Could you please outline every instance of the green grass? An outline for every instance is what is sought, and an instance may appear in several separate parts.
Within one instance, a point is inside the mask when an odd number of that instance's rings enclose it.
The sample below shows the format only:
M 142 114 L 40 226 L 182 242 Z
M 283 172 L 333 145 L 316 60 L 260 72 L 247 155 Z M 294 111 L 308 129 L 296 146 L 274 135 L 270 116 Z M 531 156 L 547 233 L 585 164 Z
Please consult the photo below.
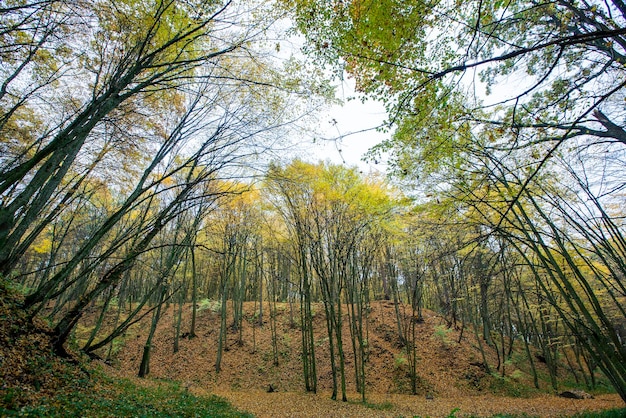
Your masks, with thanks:
M 350 402 L 349 400 L 349 403 L 357 405 L 359 404 L 362 405 L 367 408 L 370 409 L 381 411 L 388 411 L 393 409 L 394 408 L 394 404 L 388 401 L 380 402 L 382 403 L 377 403 L 366 401 L 365 403 L 359 402 Z
M 178 384 L 164 381 L 156 382 L 154 387 L 144 387 L 136 385 L 127 380 L 110 378 L 99 374 L 94 380 L 98 383 L 84 390 L 59 393 L 50 398 L 42 398 L 37 405 L 29 405 L 16 409 L 7 409 L 0 407 L 0 416 L 15 417 L 109 417 L 113 416 L 118 417 L 252 417 L 252 415 L 240 412 L 233 408 L 228 402 L 216 396 L 200 397 L 192 395 L 180 388 Z
M 619 408 L 617 409 L 613 409 L 597 412 L 586 412 L 574 415 L 570 418 L 621 418 L 626 417 L 626 408 Z
M 563 415 L 563 418 L 619 418 L 626 417 L 626 408 L 620 408 L 618 409 L 614 409 L 596 412 L 586 412 L 577 414 L 570 416 Z M 490 418 L 533 418 L 538 416 L 523 414 L 496 414 Z M 474 416 L 470 416 L 467 418 L 474 418 Z
M 516 398 L 528 398 L 541 391 L 522 382 L 519 382 L 514 379 L 507 377 L 503 377 L 496 373 L 492 373 L 488 381 L 488 385 L 489 391 L 495 394 Z

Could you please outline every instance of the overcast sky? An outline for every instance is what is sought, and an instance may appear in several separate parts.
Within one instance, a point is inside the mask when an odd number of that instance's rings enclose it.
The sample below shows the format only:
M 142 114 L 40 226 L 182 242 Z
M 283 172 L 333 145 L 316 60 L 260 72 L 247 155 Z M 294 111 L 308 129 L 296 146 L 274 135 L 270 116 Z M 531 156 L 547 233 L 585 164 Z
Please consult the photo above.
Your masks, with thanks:
M 382 124 L 387 116 L 382 103 L 370 100 L 363 103 L 358 98 L 347 100 L 351 97 L 355 97 L 352 80 L 346 80 L 337 90 L 337 96 L 344 101 L 343 106 L 335 105 L 320 117 L 320 129 L 326 138 L 340 138 L 339 142 L 325 141 L 316 141 L 316 145 L 312 149 L 311 162 L 318 160 L 329 160 L 335 163 L 345 163 L 350 166 L 357 166 L 365 173 L 373 170 L 378 171 L 384 171 L 384 164 L 364 163 L 361 158 L 370 148 L 385 139 L 389 134 L 378 132 L 373 129 Z

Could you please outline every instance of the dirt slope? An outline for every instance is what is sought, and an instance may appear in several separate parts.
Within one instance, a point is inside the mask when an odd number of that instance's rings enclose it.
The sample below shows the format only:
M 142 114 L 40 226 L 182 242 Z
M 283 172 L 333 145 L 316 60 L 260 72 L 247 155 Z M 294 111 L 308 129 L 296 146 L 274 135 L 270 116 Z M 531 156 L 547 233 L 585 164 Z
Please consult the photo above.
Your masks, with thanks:
M 85 387 L 89 380 L 88 372 L 72 359 L 62 359 L 52 353 L 51 346 L 50 329 L 43 321 L 37 318 L 32 321 L 20 307 L 21 297 L 17 292 L 8 290 L 5 283 L 0 278 L 0 408 L 16 409 L 26 404 L 32 404 L 42 398 L 50 396 L 61 391 L 70 392 L 77 387 Z
M 300 353 L 300 332 L 297 326 L 298 316 L 295 305 L 292 312 L 288 304 L 279 304 L 277 319 L 278 366 L 274 366 L 269 316 L 269 305 L 264 305 L 265 320 L 262 326 L 253 325 L 252 321 L 243 321 L 243 345 L 238 344 L 238 331 L 229 330 L 227 347 L 222 360 L 222 370 L 218 375 L 215 371 L 219 314 L 209 309 L 202 310 L 198 318 L 197 339 L 181 339 L 179 352 L 173 353 L 174 332 L 173 321 L 174 307 L 170 307 L 160 321 L 152 351 L 151 376 L 178 380 L 206 388 L 228 388 L 234 390 L 265 390 L 271 385 L 279 391 L 298 391 L 303 389 Z M 419 374 L 421 378 L 420 393 L 437 395 L 458 396 L 474 393 L 485 388 L 487 376 L 481 366 L 480 352 L 465 338 L 457 344 L 458 332 L 446 331 L 442 319 L 429 311 L 425 311 L 423 323 L 417 324 L 419 335 Z M 370 313 L 369 336 L 370 354 L 367 372 L 368 391 L 380 393 L 410 393 L 407 370 L 408 366 L 397 337 L 394 308 L 390 301 L 374 302 Z M 332 386 L 328 341 L 322 305 L 314 307 L 315 315 L 314 325 L 319 390 L 330 390 Z M 135 329 L 116 359 L 121 369 L 133 375 L 138 369 L 146 334 L 147 322 L 143 330 Z M 346 351 L 347 383 L 350 390 L 355 391 L 355 379 L 347 317 L 344 323 L 344 344 Z M 254 303 L 244 304 L 245 318 L 254 318 Z M 184 333 L 189 329 L 190 306 L 185 306 Z
M 228 350 L 224 354 L 221 374 L 215 374 L 215 368 L 219 314 L 208 309 L 202 311 L 198 319 L 198 338 L 180 340 L 180 352 L 173 354 L 173 306 L 168 309 L 161 321 L 154 342 L 151 366 L 151 377 L 178 380 L 195 394 L 215 393 L 226 398 L 237 407 L 261 417 L 283 416 L 304 417 L 327 416 L 373 416 L 378 417 L 418 416 L 445 417 L 458 407 L 458 415 L 490 416 L 497 413 L 527 413 L 532 416 L 566 416 L 582 411 L 624 407 L 617 395 L 604 395 L 588 400 L 572 400 L 538 393 L 529 399 L 495 396 L 493 392 L 503 380 L 488 375 L 480 365 L 481 356 L 468 330 L 458 344 L 459 331 L 446 330 L 442 319 L 431 311 L 424 312 L 424 322 L 419 325 L 419 372 L 421 383 L 419 396 L 411 396 L 406 364 L 397 337 L 393 304 L 388 301 L 372 303 L 369 329 L 370 355 L 367 372 L 369 407 L 359 404 L 359 395 L 355 393 L 354 373 L 347 320 L 344 331 L 347 356 L 348 403 L 330 401 L 331 378 L 323 306 L 315 306 L 315 323 L 316 355 L 320 390 L 318 394 L 308 394 L 304 392 L 300 359 L 300 331 L 290 323 L 297 322 L 298 312 L 287 304 L 279 304 L 277 320 L 278 366 L 273 365 L 270 325 L 266 320 L 262 326 L 253 326 L 252 321 L 244 321 L 242 346 L 237 343 L 238 333 L 231 330 L 228 335 Z M 136 376 L 147 330 L 135 329 L 116 358 L 116 373 L 129 377 Z M 531 381 L 529 376 L 509 365 L 509 373 L 518 376 L 520 388 Z M 244 307 L 246 318 L 254 318 L 255 305 L 247 302 Z M 186 305 L 183 330 L 188 331 L 190 307 Z M 491 365 L 496 363 L 495 352 L 488 354 Z M 266 393 L 270 384 L 278 392 Z M 269 307 L 265 304 L 264 311 L 268 320 Z M 517 383 L 509 377 L 507 381 L 511 384 Z

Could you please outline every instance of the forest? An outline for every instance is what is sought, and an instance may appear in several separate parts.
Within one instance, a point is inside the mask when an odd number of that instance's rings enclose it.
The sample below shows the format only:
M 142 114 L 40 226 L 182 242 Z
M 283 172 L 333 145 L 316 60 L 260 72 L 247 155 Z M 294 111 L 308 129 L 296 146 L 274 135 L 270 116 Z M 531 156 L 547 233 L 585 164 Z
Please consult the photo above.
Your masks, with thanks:
M 407 378 L 406 394 L 423 393 L 422 326 L 430 314 L 442 319 L 435 332 L 472 345 L 479 353 L 474 362 L 489 376 L 510 379 L 512 357 L 522 357 L 530 387 L 556 394 L 563 389 L 565 376 L 590 393 L 602 386 L 626 403 L 626 181 L 626 5 L 620 0 L 409 0 L 245 0 L 5 0 L 0 3 L 0 240 L 1 324 L 2 414 L 28 403 L 29 389 L 18 395 L 8 386 L 28 385 L 28 365 L 11 375 L 7 354 L 25 335 L 43 330 L 48 351 L 63 361 L 113 363 L 131 334 L 142 341 L 141 359 L 130 373 L 149 379 L 155 342 L 167 328 L 175 354 L 186 342 L 206 338 L 198 330 L 208 305 L 214 314 L 215 374 L 224 370 L 223 357 L 235 344 L 244 345 L 243 329 L 268 330 L 272 364 L 281 362 L 279 310 L 289 308 L 297 346 L 299 390 L 314 393 L 328 389 L 332 400 L 347 401 L 352 392 L 365 404 L 372 389 L 373 314 L 383 300 L 393 314 L 390 329 Z M 388 118 L 377 130 L 386 137 L 363 157 L 381 165 L 379 173 L 309 156 L 320 133 L 320 113 L 339 102 L 337 87 L 345 78 L 354 81 L 358 97 L 383 103 Z M 10 326 L 9 315 L 29 325 Z

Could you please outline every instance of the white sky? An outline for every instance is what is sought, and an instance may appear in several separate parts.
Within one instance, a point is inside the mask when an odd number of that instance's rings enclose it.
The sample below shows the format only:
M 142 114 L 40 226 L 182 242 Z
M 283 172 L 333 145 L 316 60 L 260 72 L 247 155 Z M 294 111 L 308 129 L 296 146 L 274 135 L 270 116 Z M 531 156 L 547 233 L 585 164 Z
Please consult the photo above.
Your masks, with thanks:
M 311 132 L 312 137 L 318 138 L 314 144 L 304 145 L 302 153 L 306 154 L 297 157 L 315 164 L 321 160 L 336 163 L 344 163 L 349 166 L 357 166 L 364 173 L 375 171 L 384 172 L 386 168 L 384 164 L 365 163 L 362 159 L 365 153 L 373 146 L 389 136 L 374 129 L 382 124 L 386 118 L 386 112 L 382 104 L 372 100 L 367 100 L 364 104 L 354 91 L 354 81 L 345 74 L 341 85 L 337 86 L 336 94 L 337 98 L 343 101 L 343 105 L 336 105 L 319 115 L 319 125 L 316 132 Z M 287 59 L 293 56 L 302 57 L 301 47 L 304 41 L 301 36 L 290 33 L 287 39 L 277 36 L 281 49 L 275 52 L 277 58 Z M 278 24 L 278 28 L 286 29 L 292 26 L 291 22 L 287 20 L 281 24 Z M 320 136 L 327 139 L 340 138 L 340 141 L 320 140 Z
M 334 163 L 345 163 L 349 166 L 357 166 L 365 173 L 372 171 L 385 171 L 383 163 L 375 164 L 362 161 L 363 156 L 370 148 L 388 137 L 388 133 L 377 132 L 373 129 L 382 124 L 386 118 L 386 112 L 382 104 L 373 100 L 369 100 L 364 103 L 356 97 L 352 80 L 347 80 L 337 89 L 337 96 L 345 103 L 333 106 L 326 112 L 321 115 L 319 128 L 324 138 L 340 138 L 338 142 L 330 141 L 318 141 L 310 148 L 311 154 L 307 159 L 313 162 L 321 160 L 328 160 Z M 351 97 L 355 99 L 347 100 Z

